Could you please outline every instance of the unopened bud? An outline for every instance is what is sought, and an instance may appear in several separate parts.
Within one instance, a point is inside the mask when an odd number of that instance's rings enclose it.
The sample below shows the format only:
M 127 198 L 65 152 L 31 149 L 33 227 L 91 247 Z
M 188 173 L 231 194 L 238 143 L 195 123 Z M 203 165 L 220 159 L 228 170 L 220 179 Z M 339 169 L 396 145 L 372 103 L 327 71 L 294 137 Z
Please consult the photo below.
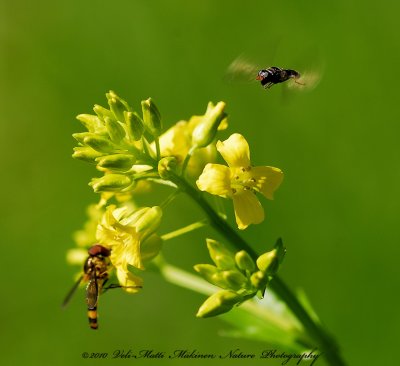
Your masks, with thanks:
M 72 155 L 73 158 L 85 161 L 92 163 L 94 163 L 96 158 L 103 156 L 103 154 L 99 152 L 94 150 L 90 147 L 85 146 L 83 147 L 76 147 L 74 148 L 74 152 Z
M 211 258 L 217 266 L 218 268 L 223 269 L 231 269 L 235 267 L 235 262 L 233 254 L 220 243 L 214 240 L 210 239 L 206 239 L 209 252 Z
M 256 271 L 258 272 L 253 273 L 250 278 L 251 283 L 255 288 L 260 289 L 265 287 L 269 280 L 268 275 L 261 271 Z
M 110 118 L 115 119 L 115 117 L 113 113 L 108 109 L 96 104 L 93 108 L 94 111 L 100 119 L 104 121 L 106 117 L 107 118 Z
M 124 111 L 129 111 L 129 106 L 126 101 L 119 97 L 115 92 L 111 90 L 108 94 L 107 92 L 106 95 L 111 112 L 113 113 L 115 117 L 118 121 L 123 122 L 125 121 L 124 116 Z
M 115 147 L 113 143 L 107 139 L 107 138 L 96 135 L 91 135 L 93 136 L 88 136 L 83 139 L 83 144 L 89 146 L 93 149 L 97 151 L 107 153 L 111 152 L 115 150 Z
M 98 161 L 97 168 L 102 171 L 111 170 L 122 171 L 126 171 L 130 169 L 136 160 L 134 156 L 129 154 L 114 154 L 110 155 L 104 156 L 96 159 L 97 163 Z
M 100 178 L 93 179 L 89 184 L 93 188 L 94 192 L 106 192 L 104 191 L 112 192 L 116 192 L 120 191 L 124 188 L 128 187 L 132 183 L 131 179 L 127 176 L 122 174 L 107 174 Z
M 97 116 L 88 114 L 81 114 L 76 117 L 77 121 L 78 120 L 84 125 L 89 132 L 99 132 L 105 129 L 104 128 L 102 121 Z
M 105 126 L 109 136 L 110 136 L 111 141 L 118 144 L 125 136 L 125 131 L 124 129 L 119 122 L 113 119 L 106 117 L 105 120 Z
M 218 102 L 216 106 L 213 106 L 210 102 L 205 114 L 202 119 L 202 120 L 196 127 L 193 132 L 192 137 L 192 144 L 200 148 L 208 146 L 213 140 L 217 132 L 219 126 L 222 120 L 226 117 L 226 113 L 224 112 L 225 104 L 224 102 Z
M 220 284 L 215 282 L 216 278 L 218 283 L 218 278 L 213 276 L 218 275 L 219 271 L 214 265 L 206 264 L 198 264 L 194 266 L 195 271 L 197 272 L 205 279 L 209 282 L 217 286 Z
M 139 141 L 142 136 L 144 131 L 144 127 L 143 122 L 139 115 L 135 112 L 126 112 L 125 110 L 124 114 L 125 120 L 127 126 L 127 130 L 129 135 L 134 141 Z
M 201 318 L 210 317 L 218 315 L 225 313 L 229 311 L 237 304 L 243 301 L 243 297 L 235 292 L 228 290 L 224 290 L 216 293 L 212 295 L 202 304 L 197 313 L 196 316 Z
M 229 284 L 229 288 L 233 289 L 234 290 L 238 290 L 242 288 L 246 283 L 247 279 L 243 274 L 236 270 L 228 270 L 222 272 L 222 275 L 227 283 Z
M 240 251 L 235 254 L 235 261 L 239 269 L 248 271 L 253 272 L 255 269 L 255 264 L 253 260 L 249 254 L 244 250 Z
M 151 98 L 149 98 L 141 102 L 142 108 L 143 118 L 143 122 L 145 126 L 154 137 L 158 137 L 161 133 L 162 127 L 161 120 L 161 116 L 159 111 L 157 107 Z
M 274 250 L 265 253 L 258 257 L 257 262 L 256 260 L 257 266 L 262 272 L 270 274 L 271 273 L 275 273 L 279 264 L 278 261 L 277 253 L 276 249 L 272 249 Z

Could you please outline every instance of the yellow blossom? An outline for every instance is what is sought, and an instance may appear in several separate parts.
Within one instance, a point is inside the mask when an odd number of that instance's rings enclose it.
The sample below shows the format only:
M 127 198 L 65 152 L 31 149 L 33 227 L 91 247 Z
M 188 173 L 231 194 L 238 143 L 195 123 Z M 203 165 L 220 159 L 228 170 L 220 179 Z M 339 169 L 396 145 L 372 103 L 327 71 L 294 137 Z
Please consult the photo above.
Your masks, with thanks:
M 150 260 L 157 256 L 161 249 L 162 239 L 155 232 L 159 225 L 162 213 L 158 206 L 135 209 L 124 206 L 117 208 L 113 205 L 107 207 L 106 211 L 97 229 L 97 241 L 111 250 L 110 261 L 116 269 L 118 280 L 122 286 L 141 286 L 142 282 L 141 278 L 134 275 L 128 270 L 128 266 L 132 266 L 138 269 L 144 269 L 145 262 Z M 126 289 L 131 292 L 136 292 L 134 288 Z
M 278 168 L 267 166 L 252 167 L 250 163 L 250 152 L 248 144 L 244 137 L 239 134 L 233 134 L 226 140 L 222 142 L 218 141 L 216 147 L 229 166 L 208 163 L 197 181 L 198 188 L 211 194 L 233 199 L 235 215 L 238 228 L 242 230 L 246 228 L 251 224 L 258 224 L 264 220 L 264 211 L 255 193 L 257 192 L 272 200 L 274 191 L 278 188 L 282 181 L 283 177 L 282 171 Z
M 192 134 L 194 129 L 201 121 L 203 116 L 192 116 L 189 121 L 180 121 L 178 122 L 159 137 L 161 153 L 161 157 L 174 156 L 177 160 L 177 164 L 182 164 L 192 145 Z M 189 175 L 198 176 L 207 162 L 216 160 L 216 153 L 215 146 L 211 144 L 206 147 L 197 149 L 190 160 L 187 168 Z M 222 128 L 226 128 L 228 122 L 224 121 Z

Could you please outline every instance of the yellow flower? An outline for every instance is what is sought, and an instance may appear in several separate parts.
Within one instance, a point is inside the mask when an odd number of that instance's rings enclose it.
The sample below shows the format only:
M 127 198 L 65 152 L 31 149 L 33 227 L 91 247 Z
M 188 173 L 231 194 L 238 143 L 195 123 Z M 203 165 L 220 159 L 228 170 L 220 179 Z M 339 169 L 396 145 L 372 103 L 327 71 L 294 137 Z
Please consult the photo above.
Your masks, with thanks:
M 207 164 L 204 169 L 197 182 L 198 188 L 211 194 L 233 199 L 235 215 L 238 228 L 242 230 L 246 228 L 251 224 L 256 224 L 264 221 L 264 210 L 255 194 L 257 191 L 272 201 L 274 191 L 278 188 L 282 181 L 283 177 L 282 171 L 278 168 L 267 166 L 252 167 L 250 163 L 250 153 L 248 143 L 242 135 L 238 134 L 233 134 L 226 140 L 222 142 L 218 141 L 216 147 L 219 152 L 227 163 L 228 166 L 217 164 Z
M 192 116 L 189 121 L 180 121 L 178 122 L 159 137 L 161 153 L 161 157 L 174 156 L 177 160 L 177 164 L 182 164 L 192 145 L 192 134 L 194 129 L 201 121 L 203 116 Z M 187 169 L 190 176 L 198 176 L 201 172 L 207 162 L 215 160 L 216 156 L 215 146 L 211 144 L 206 147 L 197 149 L 189 162 Z M 225 122 L 222 128 L 226 128 L 226 120 Z
M 158 206 L 133 209 L 126 206 L 117 208 L 113 205 L 107 207 L 106 211 L 97 229 L 97 241 L 101 244 L 111 249 L 110 259 L 112 264 L 116 269 L 117 276 L 122 286 L 141 286 L 142 282 L 141 278 L 134 275 L 129 271 L 128 266 L 132 266 L 138 269 L 144 270 L 144 263 L 154 258 L 161 251 L 162 239 L 155 232 L 159 225 L 162 213 Z M 127 292 L 137 292 L 136 288 L 128 288 Z

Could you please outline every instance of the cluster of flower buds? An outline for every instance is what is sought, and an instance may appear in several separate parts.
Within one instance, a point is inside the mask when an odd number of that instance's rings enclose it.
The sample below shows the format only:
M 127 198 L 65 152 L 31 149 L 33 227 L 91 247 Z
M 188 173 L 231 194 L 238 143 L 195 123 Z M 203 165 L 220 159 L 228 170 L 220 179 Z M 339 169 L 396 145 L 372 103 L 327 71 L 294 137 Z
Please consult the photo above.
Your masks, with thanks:
M 102 178 L 94 178 L 90 184 L 95 192 L 122 192 L 131 190 L 135 184 L 134 178 L 137 172 L 152 168 L 154 164 L 154 155 L 145 136 L 145 132 L 153 139 L 159 136 L 162 127 L 160 114 L 155 104 L 150 98 L 142 102 L 142 117 L 130 107 L 128 103 L 112 91 L 106 93 L 109 109 L 96 104 L 93 109 L 96 115 L 86 114 L 81 114 L 76 117 L 86 128 L 87 132 L 76 133 L 72 135 L 80 145 L 74 149 L 73 157 L 96 164 L 97 169 L 105 174 Z
M 109 109 L 96 104 L 93 109 L 96 114 L 81 114 L 76 117 L 88 131 L 72 134 L 78 142 L 78 146 L 74 148 L 73 158 L 83 160 L 95 164 L 97 169 L 105 175 L 99 178 L 95 178 L 89 183 L 95 192 L 114 192 L 123 193 L 130 192 L 135 188 L 138 178 L 143 179 L 143 173 L 151 173 L 167 180 L 171 169 L 179 169 L 188 153 L 192 149 L 202 152 L 194 157 L 200 168 L 195 171 L 200 172 L 205 164 L 213 160 L 213 150 L 208 148 L 214 140 L 218 129 L 226 128 L 226 122 L 225 103 L 219 102 L 215 105 L 210 102 L 204 115 L 193 117 L 189 122 L 180 121 L 169 130 L 163 133 L 160 113 L 153 100 L 149 98 L 141 102 L 142 111 L 141 115 L 134 111 L 131 106 L 114 92 L 110 91 L 106 94 Z M 161 158 L 168 158 L 160 164 Z
M 194 267 L 197 272 L 209 282 L 214 285 L 223 289 L 209 297 L 200 307 L 197 314 L 198 317 L 209 317 L 218 315 L 230 311 L 235 305 L 239 305 L 243 302 L 255 296 L 263 297 L 267 284 L 273 277 L 277 271 L 283 259 L 285 253 L 285 249 L 280 238 L 275 245 L 274 249 L 259 256 L 255 262 L 245 250 L 234 253 L 228 250 L 223 244 L 211 239 L 207 239 L 207 245 L 210 256 L 215 265 L 207 264 L 199 264 Z

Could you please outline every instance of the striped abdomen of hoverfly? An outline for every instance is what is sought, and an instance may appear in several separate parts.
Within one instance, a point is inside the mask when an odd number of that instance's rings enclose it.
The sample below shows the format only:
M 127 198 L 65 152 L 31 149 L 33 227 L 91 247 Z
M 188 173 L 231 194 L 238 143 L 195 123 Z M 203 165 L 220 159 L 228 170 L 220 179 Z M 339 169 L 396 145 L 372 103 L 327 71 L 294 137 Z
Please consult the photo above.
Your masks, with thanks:
M 84 280 L 89 282 L 86 288 L 86 300 L 88 308 L 88 316 L 89 324 L 92 329 L 98 329 L 97 316 L 97 306 L 99 295 L 105 282 L 107 281 L 108 277 L 109 262 L 110 250 L 100 245 L 94 245 L 89 250 L 89 256 L 86 261 L 84 267 Z

